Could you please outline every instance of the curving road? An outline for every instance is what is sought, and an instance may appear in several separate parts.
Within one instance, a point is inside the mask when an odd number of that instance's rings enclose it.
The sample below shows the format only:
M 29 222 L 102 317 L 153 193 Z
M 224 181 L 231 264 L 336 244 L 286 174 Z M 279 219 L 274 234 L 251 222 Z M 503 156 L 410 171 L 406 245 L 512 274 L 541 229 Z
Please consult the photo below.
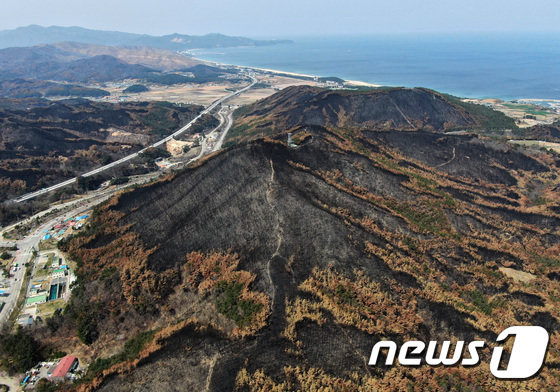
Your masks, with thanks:
M 204 137 L 202 138 L 201 145 L 201 149 L 198 155 L 187 162 L 189 164 L 199 159 L 203 156 L 210 153 L 214 152 L 220 149 L 226 136 L 232 125 L 233 121 L 232 114 L 233 116 L 233 111 L 225 108 L 223 108 L 217 113 L 220 119 L 220 123 L 214 130 Z M 219 135 L 217 140 L 214 145 L 210 147 L 207 142 L 208 137 L 214 137 L 220 130 L 222 129 Z
M 233 111 L 228 111 L 224 121 L 225 125 L 223 130 L 213 148 L 212 151 L 216 151 L 220 149 L 221 149 L 224 140 L 233 123 L 233 117 L 232 119 Z
M 81 175 L 83 177 L 87 177 L 92 176 L 138 157 L 142 153 L 147 149 L 161 146 L 163 144 L 180 135 L 187 130 L 203 116 L 209 113 L 219 105 L 225 101 L 246 91 L 252 87 L 257 83 L 257 79 L 253 76 L 250 76 L 252 82 L 243 88 L 235 91 L 217 100 L 200 113 L 192 120 L 187 124 L 172 134 L 154 143 L 135 153 L 129 155 L 106 165 L 90 171 Z M 11 201 L 19 203 L 36 197 L 57 189 L 76 183 L 78 176 L 65 181 L 37 191 L 23 195 Z

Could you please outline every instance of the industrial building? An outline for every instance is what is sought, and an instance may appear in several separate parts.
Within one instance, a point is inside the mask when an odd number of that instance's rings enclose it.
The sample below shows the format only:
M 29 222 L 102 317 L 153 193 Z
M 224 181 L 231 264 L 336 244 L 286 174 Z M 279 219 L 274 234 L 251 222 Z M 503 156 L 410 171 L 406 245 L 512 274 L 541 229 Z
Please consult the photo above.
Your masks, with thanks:
M 77 368 L 79 363 L 78 358 L 70 355 L 66 355 L 68 356 L 63 357 L 52 373 L 48 378 L 52 381 L 63 381 L 69 373 Z
M 27 307 L 28 306 L 36 304 L 41 304 L 47 302 L 47 296 L 46 294 L 42 294 L 40 295 L 32 296 L 27 298 L 26 303 Z

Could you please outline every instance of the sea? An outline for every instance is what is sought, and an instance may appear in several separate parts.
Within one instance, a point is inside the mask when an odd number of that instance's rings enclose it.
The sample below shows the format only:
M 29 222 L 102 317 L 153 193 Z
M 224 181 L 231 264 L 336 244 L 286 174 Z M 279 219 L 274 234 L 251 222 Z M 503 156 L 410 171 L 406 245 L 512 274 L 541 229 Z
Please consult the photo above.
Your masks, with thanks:
M 320 76 L 334 76 L 347 80 L 354 80 L 387 86 L 426 87 L 461 97 L 472 98 L 497 98 L 505 100 L 533 99 L 544 100 L 560 100 L 560 32 L 548 34 L 542 33 L 511 33 L 435 35 L 417 35 L 411 34 L 364 36 L 324 37 L 290 37 L 294 43 L 265 46 L 191 50 L 193 56 L 209 61 L 244 66 L 264 68 Z

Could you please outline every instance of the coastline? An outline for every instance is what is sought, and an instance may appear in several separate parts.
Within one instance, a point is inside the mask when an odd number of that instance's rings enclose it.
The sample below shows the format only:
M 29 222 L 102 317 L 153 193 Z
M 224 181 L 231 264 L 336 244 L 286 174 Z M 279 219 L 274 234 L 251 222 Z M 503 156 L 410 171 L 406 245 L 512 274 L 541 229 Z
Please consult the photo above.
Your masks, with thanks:
M 238 69 L 253 70 L 263 72 L 268 72 L 277 75 L 282 76 L 282 75 L 290 77 L 315 80 L 324 76 L 313 75 L 309 74 L 286 71 L 275 69 L 250 66 L 244 66 L 213 61 L 204 59 L 190 55 L 189 57 L 200 62 L 212 65 L 224 67 L 233 67 Z M 560 107 L 560 99 L 536 98 L 518 98 L 512 99 L 472 97 L 466 97 L 456 96 L 462 100 L 487 101 L 506 102 L 524 102 L 535 105 L 539 105 L 543 103 L 553 103 L 555 108 L 557 104 Z M 394 86 L 379 84 L 356 80 L 350 80 L 342 79 L 346 85 L 358 87 L 368 87 L 372 88 L 391 87 L 396 87 Z M 431 88 L 425 86 L 420 87 Z
M 212 61 L 207 60 L 196 57 L 190 57 L 195 60 L 214 65 L 218 66 L 227 67 L 234 67 L 240 69 L 246 69 L 272 73 L 274 74 L 281 75 L 291 76 L 297 78 L 317 79 L 322 77 L 322 76 L 286 71 L 274 69 L 257 67 L 249 66 L 243 66 L 232 64 L 223 63 Z M 367 82 L 354 80 L 344 80 L 345 84 L 360 87 L 370 87 L 374 88 L 385 87 L 389 87 L 379 84 L 375 84 Z
M 512 118 L 516 121 L 519 127 L 527 127 L 540 124 L 549 125 L 560 120 L 560 100 L 554 99 L 520 98 L 508 100 L 497 98 L 479 98 L 463 97 L 457 96 L 458 99 L 476 104 L 489 106 L 493 109 L 499 111 Z M 205 60 L 197 57 L 192 58 L 207 64 L 221 67 L 234 68 L 241 71 L 251 71 L 268 73 L 275 76 L 302 80 L 302 83 L 306 81 L 323 87 L 319 80 L 320 76 L 302 73 L 259 67 L 237 65 Z M 391 87 L 386 85 L 377 84 L 356 80 L 348 80 L 340 79 L 344 81 L 342 88 L 372 88 Z M 333 87 L 340 88 L 339 82 L 334 86 L 330 86 L 325 83 L 325 87 Z M 542 111 L 537 117 L 535 111 Z M 532 107 L 526 109 L 527 104 Z M 543 110 L 547 112 L 543 114 Z
M 259 71 L 272 73 L 276 74 L 287 75 L 302 78 L 312 78 L 314 79 L 319 77 L 315 75 L 313 75 L 284 71 L 272 69 L 255 67 L 249 66 L 235 66 L 237 67 L 247 69 L 255 70 Z

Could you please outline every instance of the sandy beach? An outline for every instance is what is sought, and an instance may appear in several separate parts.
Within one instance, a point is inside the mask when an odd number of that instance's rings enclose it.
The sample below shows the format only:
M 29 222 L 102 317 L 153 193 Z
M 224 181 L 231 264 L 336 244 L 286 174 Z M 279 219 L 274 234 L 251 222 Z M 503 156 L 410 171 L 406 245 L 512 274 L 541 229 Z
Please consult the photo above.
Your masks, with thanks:
M 264 72 L 268 72 L 278 74 L 287 75 L 295 77 L 297 77 L 314 78 L 312 79 L 318 78 L 317 76 L 306 74 L 290 72 L 272 69 L 253 67 L 243 67 L 243 68 L 255 70 Z
M 356 86 L 361 87 L 372 87 L 376 88 L 380 87 L 384 87 L 383 85 L 375 84 L 370 83 L 366 82 L 351 80 L 345 80 L 345 83 L 348 85 Z
M 222 63 L 209 61 L 202 59 L 193 57 L 195 60 L 221 67 L 232 67 L 240 69 L 247 69 L 265 72 L 287 75 L 295 77 L 317 78 L 317 76 L 305 74 L 291 72 L 272 69 L 255 67 L 249 66 L 243 66 L 231 64 Z
M 233 67 L 241 69 L 248 69 L 257 71 L 266 72 L 272 73 L 280 75 L 291 76 L 297 78 L 308 78 L 316 80 L 322 76 L 308 74 L 285 71 L 275 69 L 255 67 L 249 66 L 241 66 L 230 64 L 209 61 L 197 58 L 194 58 L 195 60 L 223 67 Z M 345 84 L 360 87 L 383 87 L 383 85 L 360 81 L 352 80 L 345 80 Z

